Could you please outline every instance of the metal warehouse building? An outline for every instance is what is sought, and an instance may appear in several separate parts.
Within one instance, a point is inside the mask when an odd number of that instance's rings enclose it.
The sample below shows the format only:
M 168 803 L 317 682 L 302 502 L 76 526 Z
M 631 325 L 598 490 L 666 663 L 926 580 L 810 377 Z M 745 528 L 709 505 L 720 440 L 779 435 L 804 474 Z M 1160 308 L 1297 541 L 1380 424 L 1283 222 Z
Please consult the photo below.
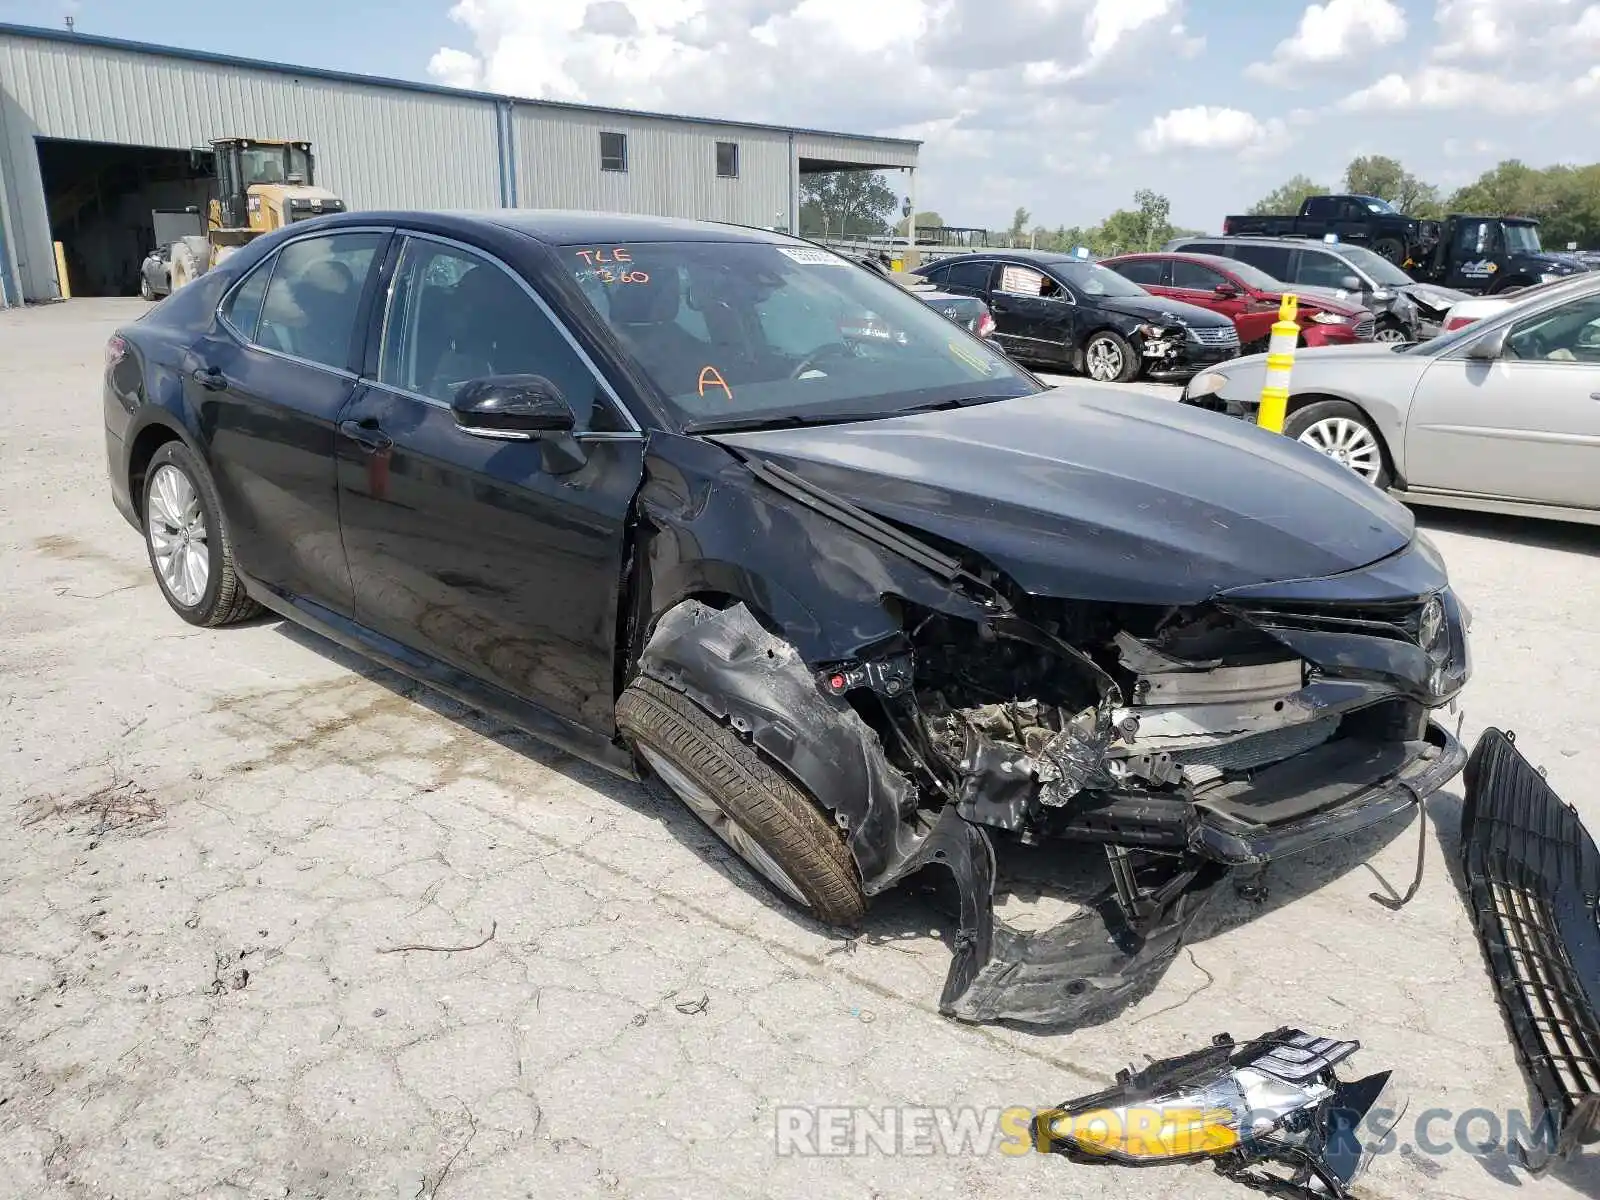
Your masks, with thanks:
M 584 208 L 690 217 L 798 230 L 800 177 L 810 172 L 896 168 L 905 172 L 910 196 L 919 142 L 536 101 L 33 28 L 0 24 L 0 306 L 61 296 L 54 243 L 62 243 L 73 294 L 133 294 L 139 262 L 154 244 L 152 210 L 203 206 L 211 184 L 193 151 L 222 136 L 310 140 L 317 180 L 352 208 Z

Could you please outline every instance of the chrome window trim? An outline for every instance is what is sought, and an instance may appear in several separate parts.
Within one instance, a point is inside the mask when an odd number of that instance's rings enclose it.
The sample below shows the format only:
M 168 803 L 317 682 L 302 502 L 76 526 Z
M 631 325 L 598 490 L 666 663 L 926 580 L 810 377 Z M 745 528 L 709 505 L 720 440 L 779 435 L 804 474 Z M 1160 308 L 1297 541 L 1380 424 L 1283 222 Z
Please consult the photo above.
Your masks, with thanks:
M 270 264 L 267 285 L 263 292 L 263 308 L 282 252 L 287 246 L 321 237 L 331 237 L 349 233 L 393 234 L 394 227 L 358 225 L 338 228 L 333 230 L 314 230 L 286 239 L 272 251 L 267 263 L 257 265 L 229 287 L 218 303 L 215 315 L 218 324 L 246 348 L 289 362 L 328 372 L 351 381 L 361 378 L 359 373 L 263 346 L 250 337 L 244 336 L 224 315 L 223 310 L 236 290 L 264 266 Z M 375 259 L 373 269 L 381 269 L 381 262 Z
M 620 432 L 629 439 L 644 436 L 644 431 L 637 419 L 566 325 L 545 300 L 522 275 L 503 260 L 486 249 L 442 235 L 398 227 L 394 231 L 403 238 L 427 241 L 463 251 L 495 266 L 511 278 L 531 299 L 581 361 L 603 393 L 632 430 Z M 367 382 L 394 393 L 449 408 L 447 403 L 382 381 L 374 377 Z M 387 328 L 393 291 L 399 275 L 396 269 L 384 298 L 383 328 Z M 605 434 L 575 433 L 578 438 L 594 438 Z

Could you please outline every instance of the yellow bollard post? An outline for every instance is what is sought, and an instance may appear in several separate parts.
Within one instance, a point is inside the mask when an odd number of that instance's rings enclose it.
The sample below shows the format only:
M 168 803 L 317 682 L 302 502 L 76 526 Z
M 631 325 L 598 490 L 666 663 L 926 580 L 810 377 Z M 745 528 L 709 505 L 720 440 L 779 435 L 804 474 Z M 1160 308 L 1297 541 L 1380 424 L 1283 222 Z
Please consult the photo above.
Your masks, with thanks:
M 1283 433 L 1289 389 L 1289 384 L 1300 327 L 1296 322 L 1298 297 L 1287 293 L 1281 297 L 1278 321 L 1272 326 L 1257 422 L 1259 426 L 1277 433 Z
M 64 244 L 57 240 L 54 244 L 55 259 L 58 272 L 59 287 L 62 299 L 68 299 L 72 297 L 64 249 Z

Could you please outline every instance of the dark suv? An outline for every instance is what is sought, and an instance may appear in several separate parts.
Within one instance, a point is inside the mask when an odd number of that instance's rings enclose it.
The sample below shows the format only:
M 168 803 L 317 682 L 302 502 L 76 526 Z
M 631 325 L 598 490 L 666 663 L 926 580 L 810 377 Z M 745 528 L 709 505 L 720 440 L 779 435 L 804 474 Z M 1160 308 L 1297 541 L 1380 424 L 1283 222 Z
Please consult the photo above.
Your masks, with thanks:
M 977 296 L 986 301 L 995 319 L 995 339 L 1012 357 L 1049 369 L 1078 371 L 1100 382 L 1129 382 L 1142 374 L 1152 378 L 1188 377 L 1199 369 L 1238 356 L 1241 344 L 1232 320 L 1203 308 L 1156 296 L 1098 263 L 1064 254 L 1016 250 L 1001 250 L 949 258 L 925 266 L 915 272 L 949 292 Z
M 1436 334 L 1451 303 L 1466 296 L 1434 285 L 1416 283 L 1401 269 L 1370 250 L 1349 244 L 1317 242 L 1294 238 L 1197 236 L 1173 239 L 1163 249 L 1228 257 L 1240 260 L 1299 290 L 1315 289 L 1319 293 L 1360 302 L 1373 312 L 1376 321 L 1375 340 L 1396 342 L 1413 341 Z

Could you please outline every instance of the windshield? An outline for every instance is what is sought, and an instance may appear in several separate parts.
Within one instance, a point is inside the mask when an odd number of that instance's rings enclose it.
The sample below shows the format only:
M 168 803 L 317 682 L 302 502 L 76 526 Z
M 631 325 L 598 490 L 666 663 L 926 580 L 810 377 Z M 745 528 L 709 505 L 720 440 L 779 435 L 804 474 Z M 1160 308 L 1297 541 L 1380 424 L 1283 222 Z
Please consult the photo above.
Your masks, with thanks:
M 1336 248 L 1348 261 L 1362 270 L 1378 285 L 1396 287 L 1409 285 L 1414 281 L 1395 265 L 1372 251 L 1360 246 L 1342 245 Z
M 1144 289 L 1115 271 L 1100 264 L 1080 261 L 1066 261 L 1050 263 L 1050 270 L 1068 283 L 1079 293 L 1091 297 L 1132 297 L 1149 295 Z
M 1542 249 L 1537 227 L 1530 224 L 1515 224 L 1507 222 L 1504 226 L 1504 237 L 1507 253 L 1539 253 Z
M 897 285 L 877 277 L 829 251 L 800 244 L 740 242 L 664 242 L 564 247 L 558 252 L 595 309 L 668 400 L 686 428 L 707 429 L 890 416 L 915 409 L 1014 397 L 1040 391 L 1042 386 L 1004 357 Z
M 240 149 L 241 174 L 245 187 L 256 184 L 281 184 L 286 182 L 286 156 L 284 147 L 274 146 Z

